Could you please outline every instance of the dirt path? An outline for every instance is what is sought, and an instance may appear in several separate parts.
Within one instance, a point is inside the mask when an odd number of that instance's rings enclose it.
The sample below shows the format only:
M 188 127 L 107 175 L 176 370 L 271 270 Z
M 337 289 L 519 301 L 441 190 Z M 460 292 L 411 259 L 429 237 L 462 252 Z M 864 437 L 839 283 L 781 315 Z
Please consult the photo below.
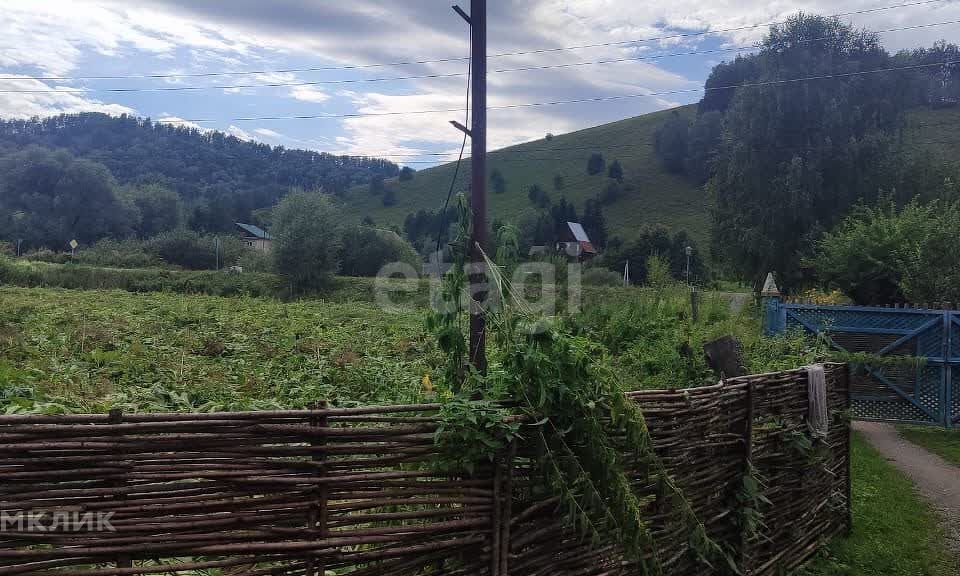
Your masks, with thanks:
M 902 438 L 893 425 L 873 422 L 854 422 L 854 429 L 861 433 L 873 447 L 897 468 L 911 478 L 921 495 L 928 500 L 939 515 L 947 533 L 948 547 L 960 557 L 960 468 L 956 467 L 934 454 Z

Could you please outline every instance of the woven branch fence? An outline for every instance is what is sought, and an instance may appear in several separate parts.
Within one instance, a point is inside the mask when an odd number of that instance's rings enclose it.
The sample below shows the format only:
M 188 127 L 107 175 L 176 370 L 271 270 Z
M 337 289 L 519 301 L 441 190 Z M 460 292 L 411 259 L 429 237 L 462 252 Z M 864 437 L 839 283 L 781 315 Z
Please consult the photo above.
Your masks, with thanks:
M 636 573 L 613 542 L 587 543 L 565 525 L 557 498 L 545 492 L 538 477 L 538 455 L 522 442 L 511 446 L 499 461 L 470 477 L 449 478 L 433 468 L 437 405 L 227 413 L 0 416 L 0 509 L 5 517 L 0 536 L 0 575 L 18 574 L 71 576 L 160 574 L 269 575 L 523 575 L 598 576 Z M 727 547 L 746 574 L 782 574 L 802 564 L 826 541 L 850 528 L 848 373 L 844 365 L 827 366 L 829 408 L 834 417 L 828 439 L 799 450 L 797 441 L 808 438 L 806 372 L 802 370 L 737 378 L 715 386 L 676 391 L 630 392 L 645 414 L 657 452 L 714 540 Z M 638 493 L 648 497 L 644 510 L 657 544 L 656 555 L 666 574 L 715 574 L 696 557 L 673 499 L 642 470 L 629 469 Z M 763 521 L 759 534 L 747 535 L 741 526 L 737 495 L 750 464 L 763 480 Z M 82 513 L 108 517 L 111 530 L 90 530 L 95 524 L 22 527 L 11 520 L 22 514 Z

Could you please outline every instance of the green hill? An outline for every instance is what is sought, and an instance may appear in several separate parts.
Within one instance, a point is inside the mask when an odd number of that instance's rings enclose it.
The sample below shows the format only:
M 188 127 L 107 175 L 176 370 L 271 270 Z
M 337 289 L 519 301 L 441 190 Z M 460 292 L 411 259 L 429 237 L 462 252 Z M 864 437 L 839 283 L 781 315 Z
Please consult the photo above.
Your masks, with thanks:
M 607 164 L 618 159 L 623 167 L 628 192 L 604 208 L 610 235 L 627 239 L 635 236 L 647 225 L 664 225 L 674 231 L 685 230 L 702 247 L 709 242 L 709 214 L 705 192 L 683 176 L 667 173 L 653 147 L 655 133 L 673 110 L 666 110 L 493 151 L 489 155 L 489 170 L 500 170 L 506 181 L 506 192 L 497 194 L 489 187 L 490 218 L 516 223 L 527 212 L 536 211 L 527 196 L 528 187 L 538 183 L 556 203 L 563 195 L 582 212 L 585 201 L 601 193 L 610 181 L 605 172 L 589 176 L 585 167 L 592 152 L 601 152 Z M 407 214 L 421 209 L 437 210 L 441 207 L 453 174 L 453 163 L 418 171 L 413 180 L 401 182 L 394 177 L 385 184 L 395 192 L 396 205 L 384 207 L 381 196 L 372 196 L 367 186 L 358 186 L 349 190 L 344 199 L 348 215 L 357 220 L 369 215 L 379 225 L 402 225 Z M 960 144 L 960 107 L 938 109 L 918 109 L 908 115 L 905 133 L 916 151 L 929 152 L 936 163 L 958 163 L 955 151 Z M 456 190 L 465 190 L 470 176 L 470 163 L 468 159 L 461 167 Z M 696 105 L 674 109 L 681 114 L 692 117 L 696 112 Z M 563 177 L 565 187 L 559 192 L 552 187 L 555 174 Z
M 708 215 L 705 197 L 702 191 L 682 176 L 665 172 L 653 148 L 655 131 L 672 111 L 662 111 L 494 151 L 488 154 L 489 171 L 500 170 L 506 181 L 506 192 L 497 194 L 488 186 L 490 217 L 516 223 L 525 212 L 536 210 L 526 196 L 530 185 L 539 184 L 555 203 L 564 195 L 582 213 L 585 201 L 601 193 L 610 181 L 605 171 L 592 176 L 587 174 L 587 160 L 593 152 L 601 153 L 608 165 L 616 159 L 621 162 L 628 191 L 604 209 L 611 237 L 632 238 L 646 225 L 663 224 L 674 230 L 686 230 L 700 245 L 705 246 L 708 238 Z M 396 204 L 388 207 L 383 205 L 382 196 L 372 196 L 366 186 L 353 187 L 344 199 L 348 213 L 357 220 L 369 215 L 379 225 L 402 225 L 407 214 L 421 209 L 434 210 L 441 208 L 453 174 L 453 163 L 418 171 L 412 181 L 399 182 L 395 177 L 385 184 L 395 190 Z M 465 190 L 470 177 L 470 163 L 468 159 L 462 164 L 456 190 Z M 553 183 L 556 174 L 564 179 L 564 189 L 555 191 Z M 684 115 L 695 115 L 695 105 L 676 109 Z

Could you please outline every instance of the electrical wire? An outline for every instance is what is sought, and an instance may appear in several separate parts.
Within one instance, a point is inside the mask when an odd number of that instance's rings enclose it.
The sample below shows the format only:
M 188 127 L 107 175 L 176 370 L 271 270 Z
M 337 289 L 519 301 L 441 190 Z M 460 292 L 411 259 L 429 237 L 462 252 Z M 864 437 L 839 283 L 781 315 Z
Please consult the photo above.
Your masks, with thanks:
M 345 70 L 353 70 L 455 62 L 469 60 L 468 57 L 453 57 L 352 65 L 302 67 L 249 71 L 192 73 L 109 75 L 49 76 L 2 76 L 0 80 L 11 80 L 28 79 L 44 81 L 90 80 L 159 79 L 198 78 L 209 77 L 254 75 Z M 487 55 L 488 59 L 555 52 L 637 44 L 742 31 L 782 24 L 787 21 L 783 20 L 763 23 L 758 23 L 734 27 L 619 41 L 495 53 Z M 919 1 L 832 14 L 826 18 L 839 18 L 944 2 L 945 0 L 923 0 Z
M 446 223 L 446 212 L 455 187 L 464 153 L 468 134 L 464 132 L 461 146 L 444 204 L 441 210 L 439 228 L 437 232 L 436 251 L 437 256 L 438 276 L 440 272 L 439 268 L 440 262 L 441 240 Z M 468 67 L 466 87 L 466 102 L 464 120 L 464 127 L 470 126 L 470 101 L 472 76 L 473 34 L 472 25 L 469 25 L 470 31 L 469 39 L 470 45 L 468 63 Z
M 718 86 L 621 95 L 601 96 L 573 99 L 488 106 L 487 110 L 503 110 L 585 103 L 613 101 L 620 100 L 736 89 L 783 85 L 811 81 L 864 76 L 874 74 L 915 70 L 955 64 L 960 64 L 960 60 L 948 60 L 930 63 L 823 75 Z M 381 117 L 443 113 L 464 112 L 463 108 L 419 110 L 313 115 L 267 116 L 255 116 L 220 119 L 183 119 L 157 120 L 161 123 L 173 124 L 196 123 L 295 120 L 320 119 L 339 119 L 365 117 Z
M 266 83 L 199 86 L 179 86 L 135 88 L 91 88 L 0 89 L 0 93 L 54 93 L 69 94 L 82 93 L 190 92 L 208 90 L 227 90 L 332 85 L 453 78 L 467 75 L 467 73 L 457 72 L 401 76 L 369 78 Z M 496 69 L 489 73 L 510 73 L 569 68 L 620 63 L 649 61 L 677 57 L 738 52 L 757 49 L 757 45 L 743 45 L 731 47 L 651 55 L 565 63 Z M 874 32 L 878 34 L 960 24 L 960 20 L 952 20 L 878 30 Z M 795 44 L 804 44 L 832 40 L 832 36 L 821 37 L 799 40 Z M 32 79 L 28 77 L 16 78 L 8 77 L 0 80 Z

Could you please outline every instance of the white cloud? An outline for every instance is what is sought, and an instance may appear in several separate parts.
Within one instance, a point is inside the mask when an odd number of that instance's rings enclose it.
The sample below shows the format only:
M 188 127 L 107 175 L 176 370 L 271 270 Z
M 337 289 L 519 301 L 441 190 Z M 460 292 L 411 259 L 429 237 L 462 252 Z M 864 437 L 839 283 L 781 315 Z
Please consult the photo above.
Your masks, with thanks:
M 246 131 L 241 128 L 231 124 L 227 130 L 227 133 L 239 139 L 245 141 L 249 141 L 253 139 Z
M 212 131 L 210 128 L 202 126 L 198 124 L 176 116 L 163 114 L 160 118 L 156 120 L 157 123 L 174 125 L 177 126 L 181 126 L 194 129 L 203 132 L 208 132 Z
M 330 95 L 314 86 L 294 86 L 296 87 L 291 87 L 289 93 L 291 97 L 297 100 L 314 103 L 322 103 L 327 101 L 330 99 Z
M 35 116 L 48 116 L 60 114 L 71 114 L 83 112 L 99 112 L 112 115 L 135 114 L 135 110 L 124 105 L 106 103 L 86 97 L 85 93 L 66 90 L 76 90 L 51 85 L 31 78 L 11 75 L 5 80 L 0 80 L 0 118 L 27 118 Z M 48 90 L 62 90 L 50 92 Z
M 277 139 L 277 140 L 285 138 L 283 134 L 270 129 L 264 128 L 258 128 L 253 130 L 254 133 L 260 136 L 272 139 Z

